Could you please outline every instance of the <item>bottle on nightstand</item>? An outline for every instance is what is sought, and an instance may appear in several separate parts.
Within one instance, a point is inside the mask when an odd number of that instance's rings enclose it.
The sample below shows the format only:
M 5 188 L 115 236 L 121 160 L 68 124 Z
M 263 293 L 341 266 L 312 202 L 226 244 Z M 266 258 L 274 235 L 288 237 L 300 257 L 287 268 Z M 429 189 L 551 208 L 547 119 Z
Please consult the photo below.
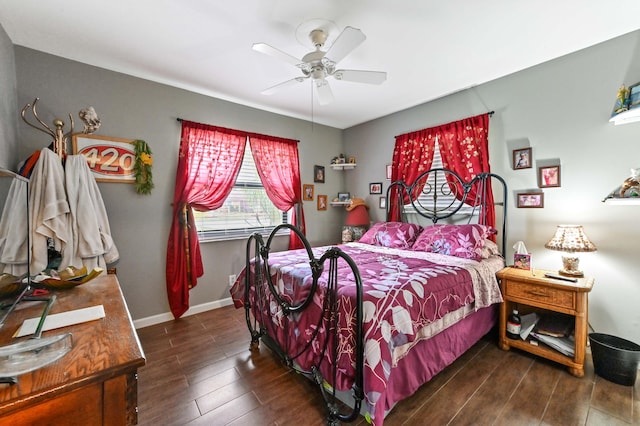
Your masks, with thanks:
M 506 333 L 509 338 L 514 339 L 520 339 L 521 323 L 521 319 L 519 315 L 518 310 L 514 309 L 512 313 L 508 317 L 506 325 Z

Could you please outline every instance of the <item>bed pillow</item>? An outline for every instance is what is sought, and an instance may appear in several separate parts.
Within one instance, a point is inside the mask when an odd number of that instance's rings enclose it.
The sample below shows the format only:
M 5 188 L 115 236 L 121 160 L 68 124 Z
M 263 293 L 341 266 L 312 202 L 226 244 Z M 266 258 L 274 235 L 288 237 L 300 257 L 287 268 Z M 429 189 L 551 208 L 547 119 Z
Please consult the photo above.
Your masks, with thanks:
M 378 222 L 371 227 L 360 239 L 358 242 L 368 244 L 392 248 L 409 249 L 413 244 L 422 228 L 421 225 L 398 222 Z
M 484 260 L 492 256 L 497 255 L 501 255 L 498 245 L 493 241 L 489 239 L 485 239 L 483 247 L 482 246 L 481 256 Z
M 476 260 L 482 260 L 482 251 L 486 238 L 496 232 L 493 228 L 483 225 L 476 224 L 454 225 L 443 225 L 435 224 L 435 225 L 424 228 L 412 246 L 412 250 L 438 253 L 447 255 Z

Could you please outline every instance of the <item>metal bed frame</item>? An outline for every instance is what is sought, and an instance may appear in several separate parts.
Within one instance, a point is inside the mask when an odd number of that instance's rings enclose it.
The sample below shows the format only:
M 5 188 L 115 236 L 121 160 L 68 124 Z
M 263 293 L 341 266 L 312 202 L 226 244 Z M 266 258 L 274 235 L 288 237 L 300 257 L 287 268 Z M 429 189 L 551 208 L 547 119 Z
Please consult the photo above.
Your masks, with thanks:
M 317 384 L 327 407 L 327 424 L 332 426 L 355 420 L 359 415 L 364 396 L 363 381 L 364 344 L 363 337 L 363 294 L 361 277 L 357 266 L 351 258 L 338 247 L 330 247 L 320 258 L 316 258 L 308 241 L 296 227 L 284 223 L 273 230 L 265 243 L 263 237 L 258 233 L 252 234 L 247 243 L 244 305 L 246 320 L 251 336 L 250 350 L 257 350 L 260 339 L 290 368 L 310 379 Z M 460 176 L 451 170 L 441 168 L 425 171 L 412 186 L 399 181 L 392 183 L 387 191 L 387 201 L 392 197 L 409 196 L 416 190 L 423 194 L 409 203 L 419 215 L 428 218 L 434 223 L 453 216 L 459 212 L 473 187 L 477 187 L 475 205 L 479 207 L 485 202 L 492 177 L 501 182 L 503 194 L 502 201 L 493 205 L 503 205 L 502 229 L 502 250 L 504 251 L 506 239 L 506 205 L 507 189 L 505 181 L 500 176 L 490 173 L 480 174 L 469 182 L 465 182 Z M 317 362 L 309 371 L 301 370 L 294 362 L 305 350 L 291 356 L 286 343 L 284 348 L 274 337 L 271 321 L 263 318 L 264 304 L 268 302 L 265 293 L 265 281 L 271 294 L 277 302 L 285 318 L 303 311 L 311 303 L 318 285 L 318 279 L 328 267 L 328 281 L 322 316 L 317 319 L 316 333 L 309 342 L 306 349 L 318 338 L 317 344 L 331 356 L 333 381 L 327 380 L 320 372 L 320 366 L 324 360 L 324 356 L 318 357 Z M 337 333 L 338 299 L 337 265 L 338 259 L 344 259 L 351 269 L 357 286 L 355 322 L 356 355 L 355 376 L 351 394 L 352 402 L 347 406 L 342 403 L 335 389 L 327 383 L 335 383 L 337 359 Z M 282 299 L 279 294 L 268 269 L 271 246 L 274 237 L 281 228 L 288 228 L 296 233 L 303 244 L 309 258 L 313 281 L 309 294 L 302 302 L 294 305 Z M 322 327 L 327 332 L 321 342 L 319 331 Z M 445 207 L 438 203 L 442 198 L 447 199 Z M 252 287 L 256 297 L 252 302 L 250 295 Z M 252 281 L 251 267 L 252 261 L 255 273 Z M 404 203 L 393 203 L 402 209 Z M 392 204 L 387 202 L 387 214 Z

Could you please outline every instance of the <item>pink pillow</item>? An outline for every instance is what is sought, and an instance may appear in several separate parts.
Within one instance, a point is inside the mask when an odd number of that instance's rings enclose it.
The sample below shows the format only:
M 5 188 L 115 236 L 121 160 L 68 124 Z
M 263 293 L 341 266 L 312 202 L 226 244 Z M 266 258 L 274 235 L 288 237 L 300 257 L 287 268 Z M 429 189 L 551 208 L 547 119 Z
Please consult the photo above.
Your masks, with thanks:
M 371 227 L 358 241 L 361 243 L 393 248 L 407 249 L 411 247 L 422 228 L 421 225 L 397 222 L 378 222 Z
M 486 238 L 496 232 L 493 228 L 483 225 L 476 224 L 454 225 L 436 225 L 424 228 L 412 246 L 412 250 L 437 253 L 454 256 L 462 258 L 478 260 L 482 259 L 482 250 Z

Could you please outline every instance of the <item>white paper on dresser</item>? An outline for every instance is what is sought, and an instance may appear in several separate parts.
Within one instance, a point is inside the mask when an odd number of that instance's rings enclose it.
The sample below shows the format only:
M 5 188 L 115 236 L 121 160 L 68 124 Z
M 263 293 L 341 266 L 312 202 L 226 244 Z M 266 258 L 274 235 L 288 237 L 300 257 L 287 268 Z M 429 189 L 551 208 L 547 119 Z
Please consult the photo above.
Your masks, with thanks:
M 45 331 L 59 328 L 94 320 L 106 317 L 105 316 L 103 305 L 94 306 L 55 314 L 51 314 L 46 317 L 42 330 Z M 35 318 L 27 319 L 18 330 L 13 337 L 20 337 L 32 334 L 34 333 L 40 320 L 40 316 Z

